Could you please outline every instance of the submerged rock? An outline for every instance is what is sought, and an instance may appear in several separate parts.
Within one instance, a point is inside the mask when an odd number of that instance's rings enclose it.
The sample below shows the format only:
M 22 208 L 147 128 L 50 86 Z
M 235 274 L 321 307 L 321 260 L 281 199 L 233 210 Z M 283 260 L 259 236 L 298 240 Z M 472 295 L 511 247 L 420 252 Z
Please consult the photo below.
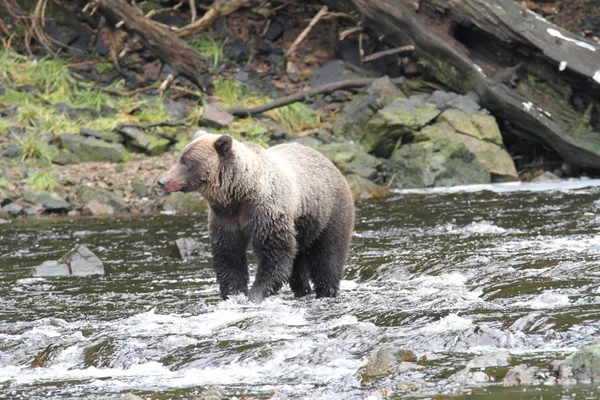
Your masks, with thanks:
M 476 357 L 467 363 L 467 368 L 482 368 L 502 366 L 509 366 L 512 358 L 509 353 L 504 351 L 494 352 L 495 353 L 486 354 Z
M 194 256 L 200 255 L 202 248 L 201 243 L 195 239 L 189 238 L 180 238 L 175 241 L 175 245 L 170 254 L 170 256 L 176 258 L 185 259 Z
M 164 200 L 160 207 L 160 210 L 168 213 L 187 214 L 205 212 L 208 206 L 206 202 L 199 193 L 188 193 L 176 192 L 168 195 Z
M 358 372 L 363 383 L 379 376 L 384 375 L 399 367 L 403 363 L 413 363 L 417 361 L 416 355 L 410 351 L 391 344 L 386 344 L 381 347 L 372 354 L 366 366 Z
M 103 263 L 84 245 L 79 245 L 67 253 L 59 261 L 47 261 L 34 268 L 33 276 L 38 277 L 78 276 L 101 275 L 105 273 Z
M 23 197 L 25 201 L 36 205 L 43 208 L 46 212 L 62 212 L 66 213 L 74 207 L 71 204 L 63 199 L 57 194 L 53 192 L 35 192 L 25 191 Z

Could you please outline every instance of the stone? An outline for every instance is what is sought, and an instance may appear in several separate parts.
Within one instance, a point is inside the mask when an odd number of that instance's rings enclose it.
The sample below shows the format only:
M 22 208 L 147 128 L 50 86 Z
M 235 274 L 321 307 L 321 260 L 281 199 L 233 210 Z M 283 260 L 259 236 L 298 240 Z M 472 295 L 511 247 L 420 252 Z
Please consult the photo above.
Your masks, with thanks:
M 63 256 L 58 262 L 60 264 L 67 264 L 69 267 L 71 275 L 76 276 L 104 275 L 104 267 L 102 262 L 84 245 L 79 245 Z
M 510 348 L 518 345 L 517 340 L 511 333 L 506 331 L 481 325 L 477 325 L 467 329 L 460 334 L 458 338 L 454 338 L 450 344 L 451 350 L 456 351 L 471 351 L 475 348 L 479 347 L 490 348 L 488 347 L 503 348 Z
M 133 191 L 138 197 L 142 198 L 148 196 L 150 192 L 150 189 L 148 185 L 144 182 L 140 180 L 136 179 L 134 180 L 133 180 L 131 184 L 132 184 Z
M 324 143 L 319 140 L 313 137 L 309 136 L 305 136 L 299 138 L 293 139 L 288 142 L 293 143 L 297 143 L 305 146 L 312 147 L 316 147 L 321 145 Z
M 510 365 L 512 359 L 509 353 L 504 351 L 494 352 L 495 353 L 486 354 L 476 357 L 467 363 L 467 368 L 486 368 L 491 367 L 506 366 Z
M 62 134 L 60 138 L 63 149 L 68 150 L 82 161 L 97 161 L 124 162 L 130 160 L 130 155 L 121 143 L 109 143 L 91 136 L 85 137 L 80 135 L 66 134 Z M 69 161 L 68 155 L 63 155 L 57 163 Z
M 185 119 L 188 115 L 189 107 L 185 104 L 181 102 L 175 101 L 171 101 L 166 103 L 164 109 L 166 114 L 171 118 L 177 120 Z
M 461 110 L 453 109 L 448 109 L 441 114 L 437 121 L 442 122 L 447 122 L 453 127 L 456 132 L 471 136 L 477 139 L 494 143 L 501 146 L 503 143 L 501 133 L 494 117 L 483 113 L 477 113 L 467 114 Z
M 62 212 L 66 213 L 74 207 L 71 204 L 62 198 L 57 194 L 53 192 L 49 192 L 41 191 L 40 192 L 26 191 L 23 195 L 23 199 L 27 202 L 31 203 L 43 208 L 46 212 Z
M 120 400 L 143 400 L 145 399 L 133 393 L 124 393 L 120 398 Z
M 387 374 L 393 370 L 401 364 L 406 362 L 413 363 L 417 361 L 417 357 L 413 352 L 391 344 L 385 344 L 371 354 L 370 358 L 367 364 L 360 372 L 363 383 L 376 377 Z
M 337 82 L 349 79 L 364 77 L 366 76 L 366 71 L 352 65 L 341 60 L 332 60 L 329 61 L 319 68 L 315 68 L 309 82 L 312 87 L 314 87 Z
M 572 383 L 596 383 L 600 382 L 600 342 L 595 343 L 584 347 L 571 354 L 561 361 L 554 361 L 551 365 L 551 369 L 558 377 L 559 383 L 571 384 Z
M 425 127 L 419 131 L 414 133 L 414 140 L 418 142 L 441 138 L 445 138 L 453 142 L 461 142 L 487 170 L 495 176 L 502 177 L 503 180 L 518 180 L 518 175 L 513 161 L 507 151 L 497 144 L 487 141 L 478 139 L 469 135 L 458 133 L 453 128 L 448 122 L 442 121 Z
M 176 193 L 171 193 L 165 198 L 160 207 L 160 210 L 167 213 L 185 214 L 200 213 L 206 211 L 207 207 L 207 204 L 200 194 L 196 193 L 190 193 L 174 192 Z
M 275 41 L 282 37 L 284 32 L 284 28 L 282 24 L 274 20 L 272 20 L 265 34 L 264 35 L 265 40 L 271 41 Z
M 139 129 L 131 126 L 120 126 L 116 129 L 126 136 L 133 147 L 140 149 L 150 155 L 156 155 L 161 154 L 167 151 L 170 141 L 166 139 L 147 134 Z
M 57 155 L 53 157 L 52 162 L 59 165 L 66 165 L 77 164 L 81 162 L 81 159 L 71 151 L 64 149 L 59 149 Z
M 448 380 L 463 385 L 468 386 L 472 386 L 481 383 L 489 382 L 490 378 L 485 372 L 479 371 L 472 371 L 467 368 L 465 368 L 455 373 L 448 377 Z
M 551 172 L 545 170 L 542 174 L 536 177 L 531 180 L 532 183 L 547 183 L 558 182 L 562 181 L 562 179 L 556 175 Z
M 81 215 L 86 216 L 98 216 L 111 215 L 115 213 L 114 208 L 109 205 L 101 203 L 96 199 L 90 201 L 84 205 L 81 211 Z
M 462 143 L 450 141 L 446 138 L 439 138 L 434 140 L 403 145 L 393 153 L 391 159 L 382 165 L 381 169 L 389 174 L 389 183 L 390 187 L 401 189 L 406 188 L 420 188 L 474 184 L 485 184 L 491 182 L 491 176 L 489 172 Z
M 118 114 L 119 112 L 118 110 L 112 107 L 105 105 L 104 104 L 101 108 L 100 113 L 101 117 L 108 118 L 108 117 L 112 117 Z
M 199 396 L 194 398 L 193 400 L 222 400 L 228 398 L 222 388 L 218 386 L 212 386 L 207 389 L 201 392 Z
M 194 239 L 190 238 L 180 238 L 175 241 L 175 245 L 170 254 L 171 257 L 175 258 L 184 259 L 189 258 L 193 256 L 198 256 L 202 251 L 202 247 L 200 242 Z
M 379 198 L 386 197 L 392 194 L 388 188 L 378 185 L 371 181 L 361 176 L 354 174 L 350 174 L 345 177 L 350 187 L 353 197 L 355 201 L 359 201 Z
M 22 213 L 28 218 L 37 218 L 41 216 L 40 214 L 42 210 L 40 208 L 32 206 L 25 206 Z
M 81 186 L 76 193 L 77 198 L 80 204 L 88 205 L 93 201 L 103 205 L 103 207 L 108 211 L 111 207 L 115 214 L 116 213 L 124 213 L 129 211 L 129 207 L 120 196 L 112 192 L 103 189 L 90 186 Z
M 91 120 L 99 118 L 100 114 L 97 110 L 89 108 L 75 108 L 68 105 L 64 103 L 59 103 L 56 107 L 55 114 L 60 115 L 66 115 L 69 119 L 76 120 Z
M 9 216 L 15 217 L 19 216 L 23 210 L 24 207 L 18 203 L 14 202 L 10 202 L 12 203 L 7 204 L 2 207 L 2 211 L 6 212 L 7 213 L 11 215 Z
M 348 139 L 355 140 L 361 140 L 365 134 L 367 124 L 377 111 L 393 102 L 396 98 L 405 97 L 402 91 L 395 86 L 388 77 L 384 77 L 378 79 L 367 87 L 365 95 L 354 98 L 348 105 L 346 105 L 341 113 L 336 119 L 333 125 L 333 133 L 339 136 L 343 136 Z
M 368 179 L 374 179 L 377 175 L 377 169 L 383 162 L 383 161 L 365 152 L 359 145 L 347 143 L 332 143 L 318 146 L 316 149 L 332 161 L 341 170 L 343 174 L 348 174 L 352 173 Z
M 88 128 L 80 127 L 80 135 L 93 137 L 97 139 L 102 140 L 106 142 L 118 143 L 122 143 L 124 141 L 124 137 L 114 132 L 102 132 L 96 131 Z
M 437 108 L 444 110 L 451 108 L 457 109 L 469 113 L 480 110 L 482 108 L 471 97 L 450 92 L 446 92 L 437 90 L 433 92 L 431 96 L 427 99 L 427 103 L 433 104 Z
M 68 265 L 54 260 L 49 261 L 45 261 L 40 265 L 35 267 L 33 271 L 33 277 L 56 277 L 69 276 L 71 273 Z
M 204 106 L 200 119 L 199 124 L 204 125 L 218 129 L 229 126 L 233 123 L 234 119 L 233 115 L 232 115 L 218 107 L 217 105 L 210 103 Z
M 364 145 L 368 152 L 380 157 L 386 158 L 390 157 L 402 137 L 420 129 L 432 121 L 440 114 L 440 110 L 430 105 L 424 103 L 422 98 L 416 96 L 412 96 L 408 99 L 400 98 L 395 99 L 392 103 L 378 111 L 372 119 L 368 122 L 365 134 L 361 142 Z
M 532 385 L 551 384 L 555 383 L 555 378 L 551 376 L 550 372 L 548 370 L 535 366 L 528 366 L 524 364 L 521 364 L 509 369 L 502 383 L 506 386 L 527 385 Z
M 249 60 L 250 54 L 250 49 L 246 43 L 242 39 L 238 38 L 228 42 L 224 47 L 224 52 L 227 58 L 231 59 L 234 62 L 240 64 L 245 64 Z
M 16 158 L 20 157 L 22 153 L 20 149 L 16 146 L 12 144 L 9 143 L 1 150 L 0 157 L 9 158 Z

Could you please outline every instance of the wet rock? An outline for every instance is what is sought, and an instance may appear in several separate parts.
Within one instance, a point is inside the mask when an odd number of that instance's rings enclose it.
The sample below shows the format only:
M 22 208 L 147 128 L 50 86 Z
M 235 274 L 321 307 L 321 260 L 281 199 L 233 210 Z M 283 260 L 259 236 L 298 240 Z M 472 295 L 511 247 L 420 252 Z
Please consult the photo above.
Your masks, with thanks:
M 189 238 L 180 238 L 175 241 L 175 245 L 171 252 L 170 251 L 170 256 L 174 258 L 184 259 L 200 255 L 202 248 L 201 243 L 195 239 Z
M 596 343 L 591 345 L 583 347 L 574 353 L 568 356 L 562 361 L 554 361 L 551 365 L 551 369 L 558 377 L 559 383 L 563 384 L 586 383 L 596 383 L 600 382 L 600 344 Z
M 464 368 L 448 377 L 448 380 L 462 385 L 469 386 L 475 385 L 479 383 L 484 383 L 490 381 L 490 377 L 484 372 L 480 371 L 472 371 L 468 368 Z
M 76 120 L 91 120 L 99 118 L 101 116 L 97 110 L 89 108 L 74 108 L 64 103 L 59 103 L 56 107 L 55 114 L 60 115 L 66 115 L 69 119 Z
M 346 106 L 342 112 L 336 119 L 333 125 L 333 134 L 354 140 L 361 140 L 365 133 L 367 124 L 378 110 L 388 105 L 397 98 L 401 97 L 405 97 L 401 90 L 396 87 L 387 76 L 377 80 L 366 89 L 366 94 L 355 98 Z
M 193 400 L 221 400 L 226 398 L 226 396 L 225 392 L 221 387 L 217 386 L 212 386 L 202 392 L 199 396 L 194 398 Z
M 250 49 L 246 43 L 242 39 L 238 38 L 234 40 L 227 43 L 224 47 L 224 52 L 226 57 L 239 64 L 245 64 L 249 60 L 250 54 Z
M 120 398 L 120 400 L 145 400 L 145 399 L 139 396 L 132 393 L 124 393 Z
M 23 195 L 23 199 L 27 202 L 31 203 L 43 208 L 46 212 L 61 212 L 66 213 L 74 207 L 70 203 L 66 201 L 57 194 L 53 192 L 46 192 L 42 191 L 40 192 L 26 191 Z
M 494 352 L 495 353 L 486 354 L 476 357 L 467 363 L 467 368 L 482 368 L 502 366 L 509 366 L 512 358 L 509 353 L 504 351 Z
M 458 338 L 450 346 L 454 351 L 471 350 L 474 348 L 481 347 L 511 348 L 518 344 L 513 337 L 512 333 L 481 325 L 477 325 L 469 328 L 462 332 Z
M 12 203 L 7 204 L 2 207 L 2 211 L 9 214 L 10 216 L 15 217 L 19 216 L 22 212 L 24 207 L 18 203 L 14 202 L 10 202 Z
M 509 369 L 503 381 L 504 386 L 528 385 L 555 384 L 555 378 L 551 376 L 550 372 L 548 370 L 535 366 L 529 366 L 522 364 Z
M 210 103 L 204 106 L 201 117 L 199 123 L 202 125 L 206 125 L 217 129 L 225 127 L 230 125 L 233 123 L 234 119 L 233 115 L 232 115 L 218 107 L 217 105 Z
M 91 200 L 83 206 L 81 211 L 81 215 L 86 216 L 98 216 L 111 215 L 115 213 L 114 209 L 111 205 L 101 203 L 97 200 Z
M 59 354 L 61 350 L 63 350 L 60 346 L 54 345 L 50 345 L 38 353 L 33 360 L 30 365 L 31 368 L 42 368 L 47 366 L 49 362 L 53 359 Z
M 108 211 L 112 209 L 113 213 L 124 213 L 129 211 L 129 207 L 120 196 L 112 192 L 102 189 L 89 186 L 81 186 L 76 193 L 77 198 L 80 204 L 89 205 L 94 202 L 100 204 Z
M 46 261 L 34 268 L 33 277 L 56 277 L 69 276 L 71 273 L 68 265 L 64 263 L 60 263 L 55 260 L 50 261 Z
M 157 155 L 166 152 L 170 143 L 168 139 L 161 138 L 147 134 L 139 129 L 129 126 L 120 126 L 116 129 L 126 136 L 133 147 L 140 149 L 150 155 Z
M 513 161 L 509 154 L 499 145 L 490 141 L 477 139 L 471 135 L 458 133 L 447 121 L 442 121 L 425 127 L 419 131 L 414 133 L 414 140 L 418 142 L 424 141 L 428 141 L 440 138 L 445 138 L 453 142 L 458 142 L 463 144 L 468 151 L 472 153 L 479 163 L 484 166 L 489 173 L 502 178 L 504 180 L 518 180 L 518 175 Z M 441 120 L 444 115 L 453 110 L 448 110 L 437 120 Z
M 441 110 L 445 110 L 449 108 L 452 108 L 464 111 L 469 113 L 481 110 L 481 107 L 474 99 L 467 95 L 461 95 L 451 92 L 439 91 L 439 90 L 432 93 L 432 94 L 427 100 L 427 102 L 434 105 Z
M 562 179 L 556 175 L 551 172 L 545 170 L 542 174 L 536 177 L 531 180 L 532 183 L 547 183 L 558 182 L 562 181 Z
M 82 161 L 97 161 L 124 162 L 129 160 L 130 156 L 126 149 L 119 143 L 109 143 L 91 136 L 85 137 L 80 135 L 66 134 L 60 136 L 61 143 L 63 148 L 69 151 Z M 55 163 L 69 163 L 71 160 L 68 154 L 63 154 Z
M 200 194 L 196 193 L 188 193 L 176 192 L 168 195 L 164 200 L 160 207 L 161 211 L 169 213 L 186 214 L 205 212 L 207 208 L 207 204 Z
M 314 87 L 337 82 L 344 80 L 357 78 L 366 76 L 366 71 L 352 65 L 341 60 L 331 60 L 319 68 L 314 69 L 311 78 L 309 82 L 312 87 Z
M 82 127 L 80 130 L 80 135 L 86 136 L 90 136 L 107 142 L 118 143 L 122 143 L 124 140 L 123 136 L 113 132 L 100 132 L 87 128 Z
M 367 130 L 361 142 L 369 152 L 379 157 L 390 157 L 402 136 L 410 133 L 419 130 L 438 116 L 441 112 L 440 110 L 431 105 L 424 103 L 423 99 L 417 96 L 413 96 L 409 99 L 399 98 L 395 99 L 391 104 L 379 110 L 375 116 L 371 119 L 367 125 Z
M 468 114 L 461 110 L 455 109 L 448 109 L 442 113 L 438 119 L 439 122 L 447 122 L 453 127 L 456 132 L 471 136 L 480 140 L 491 142 L 501 146 L 503 144 L 501 133 L 494 117 L 482 112 L 476 112 Z
M 452 142 L 444 137 L 434 140 L 404 145 L 394 152 L 390 160 L 381 167 L 389 175 L 388 184 L 394 188 L 419 188 L 473 184 L 485 184 L 491 182 L 491 176 L 489 172 L 461 142 Z
M 73 249 L 63 256 L 58 262 L 60 264 L 65 264 L 69 266 L 71 275 L 76 276 L 104 275 L 104 267 L 102 262 L 84 245 L 80 245 Z
M 417 361 L 416 355 L 410 351 L 391 344 L 386 344 L 381 347 L 372 354 L 367 364 L 359 373 L 361 376 L 363 383 L 379 376 L 384 375 L 397 368 L 403 363 L 413 363 Z
M 22 213 L 28 218 L 32 219 L 33 218 L 37 218 L 41 216 L 42 209 L 37 207 L 29 206 L 25 206 L 23 209 Z
M 381 198 L 388 196 L 392 194 L 388 188 L 378 185 L 373 182 L 358 175 L 354 174 L 346 175 L 346 179 L 350 187 L 354 200 L 356 201 Z

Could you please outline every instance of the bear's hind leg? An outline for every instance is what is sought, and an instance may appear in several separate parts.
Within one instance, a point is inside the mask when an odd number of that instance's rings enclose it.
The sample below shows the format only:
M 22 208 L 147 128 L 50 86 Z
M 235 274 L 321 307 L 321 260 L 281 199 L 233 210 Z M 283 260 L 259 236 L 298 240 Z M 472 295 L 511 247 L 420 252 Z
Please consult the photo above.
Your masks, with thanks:
M 294 262 L 292 272 L 289 282 L 290 287 L 296 298 L 297 297 L 302 297 L 311 293 L 312 292 L 309 280 L 309 273 L 308 264 L 309 260 L 306 254 L 300 254 L 296 256 Z
M 328 227 L 312 245 L 308 252 L 309 256 L 309 269 L 315 293 L 317 298 L 328 297 L 335 297 L 338 292 L 344 266 L 349 250 L 351 231 L 341 223 L 336 226 Z

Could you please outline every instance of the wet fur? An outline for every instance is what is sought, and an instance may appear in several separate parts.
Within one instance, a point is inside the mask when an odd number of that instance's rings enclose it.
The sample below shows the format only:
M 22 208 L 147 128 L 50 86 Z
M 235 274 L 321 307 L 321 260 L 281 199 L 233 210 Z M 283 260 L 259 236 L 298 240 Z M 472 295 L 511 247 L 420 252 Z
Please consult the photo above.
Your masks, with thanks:
M 241 293 L 247 293 L 253 302 L 278 292 L 287 281 L 296 296 L 303 296 L 311 292 L 311 281 L 317 297 L 331 297 L 337 295 L 345 261 L 348 254 L 354 219 L 354 207 L 351 193 L 343 176 L 331 162 L 315 150 L 296 144 L 279 145 L 266 150 L 257 145 L 221 138 L 225 136 L 206 134 L 199 137 L 184 149 L 178 161 L 165 176 L 183 183 L 182 191 L 199 191 L 211 205 L 209 220 L 214 266 L 223 299 Z M 252 245 L 258 262 L 256 279 L 249 293 L 247 289 L 249 280 L 246 252 L 248 244 Z M 230 142 L 231 147 L 222 152 L 220 140 Z

